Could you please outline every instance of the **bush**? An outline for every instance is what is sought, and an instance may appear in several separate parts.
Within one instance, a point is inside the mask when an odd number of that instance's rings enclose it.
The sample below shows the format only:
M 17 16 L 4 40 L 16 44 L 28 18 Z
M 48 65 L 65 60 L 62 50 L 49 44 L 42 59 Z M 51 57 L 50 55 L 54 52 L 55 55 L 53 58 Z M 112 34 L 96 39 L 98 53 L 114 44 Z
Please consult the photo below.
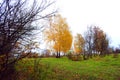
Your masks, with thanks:
M 81 61 L 82 60 L 82 56 L 80 55 L 72 55 L 71 60 L 76 61 Z
M 69 52 L 67 56 L 70 60 L 75 61 L 81 61 L 82 59 L 82 55 L 78 55 L 70 53 Z
M 70 51 L 67 55 L 67 56 L 70 60 L 72 57 L 72 53 Z
M 114 53 L 113 56 L 113 58 L 118 58 L 119 56 L 119 54 L 118 53 Z
M 16 80 L 17 76 L 16 78 L 16 71 L 14 67 L 14 64 L 9 64 L 11 65 L 8 65 L 6 69 L 2 72 L 0 72 L 0 80 Z M 9 74 L 9 75 L 8 76 L 8 74 Z
M 21 56 L 25 56 L 28 58 L 38 58 L 39 57 L 38 53 L 21 53 Z M 28 56 L 26 56 L 26 55 L 27 55 Z
M 18 74 L 17 76 L 17 80 L 46 80 L 47 77 L 45 76 L 48 76 L 49 70 L 48 72 L 49 66 L 49 64 L 44 64 L 40 63 L 40 59 L 35 58 L 35 59 L 29 61 L 27 58 L 27 60 L 23 60 L 16 65 L 16 69 Z M 32 62 L 33 65 L 31 65 Z M 25 64 L 26 63 L 28 64 Z

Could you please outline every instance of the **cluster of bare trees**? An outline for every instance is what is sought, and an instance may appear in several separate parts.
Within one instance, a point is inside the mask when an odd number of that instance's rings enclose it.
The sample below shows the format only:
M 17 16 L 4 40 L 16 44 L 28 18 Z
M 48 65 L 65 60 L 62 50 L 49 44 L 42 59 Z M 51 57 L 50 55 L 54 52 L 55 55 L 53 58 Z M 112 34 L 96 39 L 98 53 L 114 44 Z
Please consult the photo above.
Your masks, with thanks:
M 109 40 L 107 34 L 100 28 L 95 26 L 91 26 L 89 27 L 88 27 L 86 32 L 85 33 L 84 37 L 85 41 L 85 49 L 84 47 L 85 50 L 84 55 L 87 55 L 88 58 L 93 56 L 94 55 L 98 54 L 102 56 L 105 56 L 108 52 L 109 44 Z
M 17 53 L 16 57 L 12 57 L 16 55 L 15 50 L 15 49 L 19 50 L 16 47 L 17 43 L 19 43 L 19 45 L 25 45 L 21 43 L 23 43 L 23 40 L 26 45 L 29 40 L 30 42 L 30 35 L 32 35 L 34 29 L 35 31 L 36 29 L 35 25 L 32 24 L 35 22 L 35 21 L 47 18 L 54 14 L 55 11 L 53 11 L 44 15 L 44 11 L 55 2 L 52 1 L 52 2 L 49 0 L 39 0 L 39 2 L 35 1 L 37 0 L 32 0 L 30 3 L 29 0 L 0 0 L 0 79 L 7 73 L 9 73 L 8 68 L 10 68 L 9 66 L 25 56 L 20 56 L 23 51 L 25 51 L 26 50 L 20 49 L 21 51 L 17 51 Z M 42 28 L 41 26 L 40 28 Z M 40 4 L 37 4 L 38 3 Z
M 111 51 L 112 53 L 111 48 L 109 44 L 110 44 L 110 41 L 106 33 L 99 27 L 92 25 L 94 26 L 87 27 L 87 31 L 86 29 L 84 36 L 80 35 L 82 34 L 77 34 L 74 39 L 74 43 L 73 41 L 74 45 L 73 52 L 70 53 L 74 55 L 70 55 L 73 56 L 74 59 L 77 55 L 78 57 L 76 58 L 79 58 L 79 56 L 82 56 L 84 60 L 91 58 L 94 56 L 100 55 L 98 56 L 104 56 L 110 53 Z

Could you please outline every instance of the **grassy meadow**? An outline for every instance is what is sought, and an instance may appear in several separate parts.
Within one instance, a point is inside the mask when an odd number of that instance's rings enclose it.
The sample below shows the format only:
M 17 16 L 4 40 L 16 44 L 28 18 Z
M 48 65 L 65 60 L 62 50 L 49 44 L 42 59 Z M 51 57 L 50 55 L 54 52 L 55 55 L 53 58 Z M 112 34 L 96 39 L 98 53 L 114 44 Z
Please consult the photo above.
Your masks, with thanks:
M 88 60 L 76 61 L 69 60 L 67 57 L 61 57 L 60 59 L 56 58 L 26 58 L 20 61 L 16 64 L 16 69 L 18 72 L 18 76 L 19 74 L 18 80 L 120 80 L 120 57 L 116 58 L 113 58 L 113 55 L 109 55 L 111 56 L 101 57 L 103 58 L 99 57 L 100 56 Z

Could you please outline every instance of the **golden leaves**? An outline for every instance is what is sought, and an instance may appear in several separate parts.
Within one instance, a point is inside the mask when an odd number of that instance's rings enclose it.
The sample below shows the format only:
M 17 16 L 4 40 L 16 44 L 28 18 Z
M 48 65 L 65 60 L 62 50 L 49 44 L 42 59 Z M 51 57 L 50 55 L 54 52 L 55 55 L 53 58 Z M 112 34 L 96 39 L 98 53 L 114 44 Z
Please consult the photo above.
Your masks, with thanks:
M 72 42 L 72 35 L 69 29 L 68 25 L 65 20 L 65 19 L 60 16 L 62 15 L 57 15 L 55 16 L 51 18 L 50 17 L 49 24 L 50 22 L 50 27 L 49 28 L 45 30 L 44 35 L 45 33 L 45 40 L 50 43 L 51 43 L 52 46 L 55 51 L 59 52 L 63 51 L 61 52 L 66 52 L 71 48 Z
M 77 34 L 75 37 L 74 42 L 74 49 L 75 53 L 80 54 L 82 51 L 83 53 L 83 48 L 85 43 L 84 39 L 81 34 Z

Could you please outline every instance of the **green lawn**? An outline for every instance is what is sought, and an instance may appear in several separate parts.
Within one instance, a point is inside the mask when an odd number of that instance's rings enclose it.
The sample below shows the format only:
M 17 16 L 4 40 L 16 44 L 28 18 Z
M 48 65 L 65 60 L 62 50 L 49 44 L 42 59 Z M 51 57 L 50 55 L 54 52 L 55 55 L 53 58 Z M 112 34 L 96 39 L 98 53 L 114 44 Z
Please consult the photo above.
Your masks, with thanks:
M 26 76 L 32 78 L 32 76 L 36 77 L 36 79 L 41 80 L 119 80 L 120 78 L 120 57 L 116 58 L 114 58 L 111 56 L 107 56 L 103 58 L 97 57 L 96 57 L 92 59 L 80 61 L 72 61 L 67 58 L 68 57 L 63 57 L 59 59 L 55 58 L 50 58 L 34 59 L 24 59 L 17 64 L 16 69 L 20 72 L 24 73 L 25 74 L 21 76 Z M 25 80 L 27 78 L 23 79 Z

